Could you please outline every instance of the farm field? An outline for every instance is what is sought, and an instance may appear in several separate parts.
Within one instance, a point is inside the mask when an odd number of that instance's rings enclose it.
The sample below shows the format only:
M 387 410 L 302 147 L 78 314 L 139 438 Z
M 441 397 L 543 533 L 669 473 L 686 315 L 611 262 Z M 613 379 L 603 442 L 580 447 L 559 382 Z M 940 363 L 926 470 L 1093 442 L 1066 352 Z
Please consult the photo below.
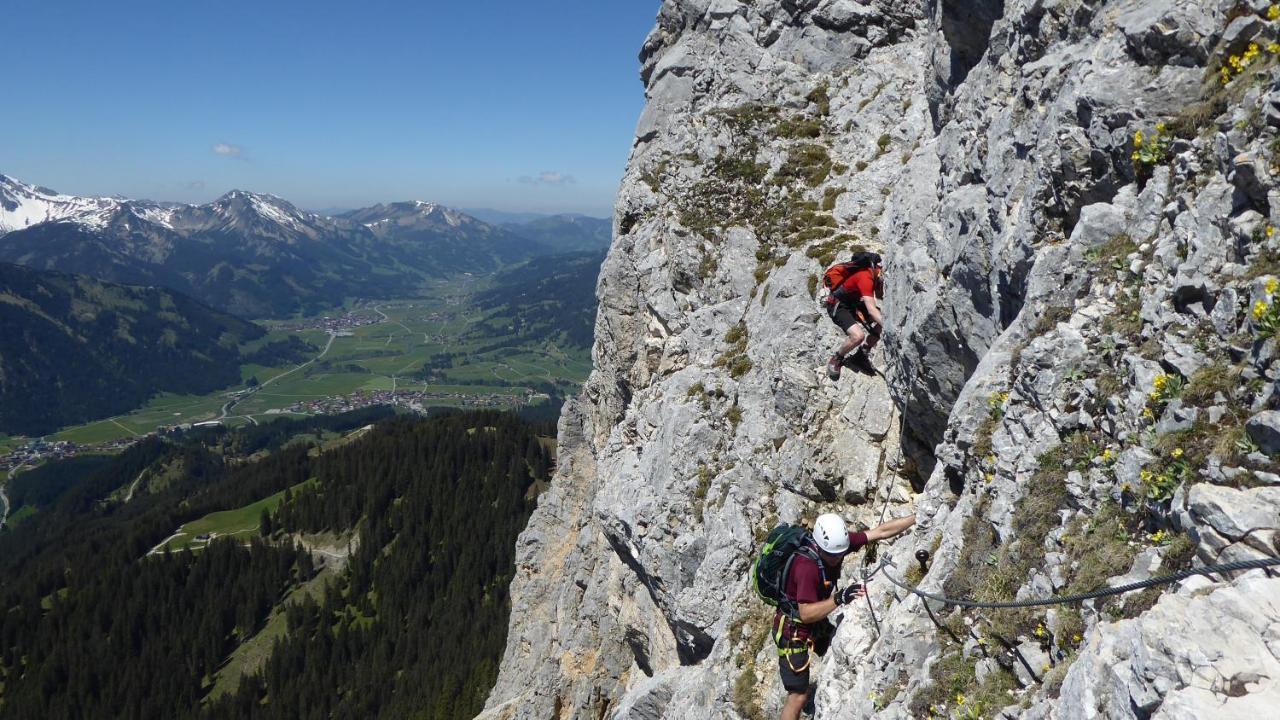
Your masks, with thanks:
M 188 549 L 200 549 L 212 539 L 232 537 L 246 539 L 259 533 L 261 515 L 264 510 L 273 511 L 283 501 L 285 490 L 240 508 L 212 513 L 201 518 L 182 525 L 175 534 L 155 548 L 152 552 L 173 551 Z M 302 483 L 291 489 L 295 491 L 307 484 Z M 197 539 L 207 536 L 207 540 Z
M 205 396 L 175 395 L 166 394 L 156 397 L 144 407 L 129 414 L 66 429 L 50 437 L 51 440 L 76 442 L 82 444 L 94 444 L 127 437 L 144 435 L 160 426 L 206 421 L 217 417 L 222 406 L 228 399 L 228 390 Z
M 548 391 L 567 392 L 585 380 L 592 367 L 588 348 L 560 348 L 552 339 L 519 337 L 482 321 L 484 312 L 471 302 L 471 285 L 464 279 L 436 284 L 419 297 L 377 302 L 357 302 L 321 316 L 264 322 L 268 335 L 242 348 L 247 353 L 294 335 L 317 349 L 305 362 L 275 366 L 248 363 L 241 366 L 242 385 L 202 396 L 161 395 L 134 412 L 64 429 L 46 439 L 92 445 L 142 436 L 157 429 L 217 420 L 231 425 L 266 422 L 275 417 L 337 412 L 370 404 L 390 403 L 407 407 L 483 407 L 509 409 L 544 400 Z M 21 444 L 21 438 L 0 438 L 0 446 Z

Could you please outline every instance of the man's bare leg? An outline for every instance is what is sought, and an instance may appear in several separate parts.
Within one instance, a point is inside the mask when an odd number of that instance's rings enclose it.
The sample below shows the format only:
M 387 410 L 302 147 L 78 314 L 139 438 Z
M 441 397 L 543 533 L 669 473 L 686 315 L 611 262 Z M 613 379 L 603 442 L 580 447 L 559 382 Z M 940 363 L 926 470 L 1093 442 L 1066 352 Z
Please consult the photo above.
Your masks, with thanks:
M 880 334 L 869 334 L 863 347 L 863 350 L 869 355 L 872 350 L 876 347 L 880 339 Z
M 859 324 L 854 324 L 848 329 L 846 341 L 841 346 L 836 353 L 836 357 L 842 360 L 849 354 L 862 344 L 867 337 L 866 333 Z
M 802 711 L 806 703 L 809 694 L 807 693 L 788 693 L 787 698 L 784 704 L 781 715 L 781 720 L 799 720 Z

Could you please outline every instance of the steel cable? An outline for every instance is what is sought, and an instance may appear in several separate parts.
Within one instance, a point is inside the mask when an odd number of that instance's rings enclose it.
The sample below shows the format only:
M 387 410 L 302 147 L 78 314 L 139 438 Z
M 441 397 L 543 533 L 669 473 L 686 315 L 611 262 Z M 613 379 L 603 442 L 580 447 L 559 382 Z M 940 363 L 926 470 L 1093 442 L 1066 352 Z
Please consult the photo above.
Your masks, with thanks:
M 1204 575 L 1270 567 L 1280 565 L 1280 558 L 1265 558 L 1239 561 L 1189 569 L 1119 586 L 1069 595 L 1018 601 L 984 603 L 971 600 L 957 599 L 923 591 L 896 578 L 885 568 L 891 564 L 887 556 L 875 571 L 885 570 L 884 575 L 894 584 L 920 597 L 950 605 L 969 608 L 986 608 L 993 609 L 1030 607 L 1057 604 L 1069 604 L 1102 597 L 1121 594 L 1154 586 L 1178 581 L 1196 575 Z

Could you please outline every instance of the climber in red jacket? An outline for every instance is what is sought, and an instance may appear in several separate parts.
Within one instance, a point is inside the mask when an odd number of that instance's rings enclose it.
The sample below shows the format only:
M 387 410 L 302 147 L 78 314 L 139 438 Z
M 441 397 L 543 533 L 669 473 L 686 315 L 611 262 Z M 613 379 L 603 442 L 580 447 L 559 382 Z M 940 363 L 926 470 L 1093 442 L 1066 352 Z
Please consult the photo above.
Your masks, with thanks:
M 828 377 L 838 381 L 845 358 L 854 353 L 850 360 L 853 366 L 869 375 L 876 372 L 867 355 L 881 338 L 883 322 L 877 299 L 883 297 L 883 281 L 880 255 L 868 252 L 854 253 L 850 262 L 836 264 L 824 273 L 823 282 L 830 292 L 823 302 L 828 316 L 846 335 L 846 340 L 827 363 Z

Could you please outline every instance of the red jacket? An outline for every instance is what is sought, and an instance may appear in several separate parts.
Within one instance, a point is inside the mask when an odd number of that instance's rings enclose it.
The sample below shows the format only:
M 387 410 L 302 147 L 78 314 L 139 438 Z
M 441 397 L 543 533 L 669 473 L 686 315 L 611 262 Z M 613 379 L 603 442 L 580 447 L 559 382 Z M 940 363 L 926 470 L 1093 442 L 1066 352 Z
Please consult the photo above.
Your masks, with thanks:
M 878 295 L 878 270 L 871 268 L 855 271 L 837 288 L 833 288 L 826 301 L 830 305 L 842 302 L 851 306 L 864 297 L 874 297 Z

